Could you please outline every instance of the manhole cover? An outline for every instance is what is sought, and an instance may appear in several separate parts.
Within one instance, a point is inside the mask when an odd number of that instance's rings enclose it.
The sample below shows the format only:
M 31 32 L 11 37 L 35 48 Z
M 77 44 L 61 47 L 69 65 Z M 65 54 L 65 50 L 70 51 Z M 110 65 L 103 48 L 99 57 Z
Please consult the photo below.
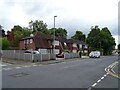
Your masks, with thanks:
M 8 76 L 17 77 L 22 77 L 30 74 L 24 73 L 16 73 L 18 74 L 13 74 Z

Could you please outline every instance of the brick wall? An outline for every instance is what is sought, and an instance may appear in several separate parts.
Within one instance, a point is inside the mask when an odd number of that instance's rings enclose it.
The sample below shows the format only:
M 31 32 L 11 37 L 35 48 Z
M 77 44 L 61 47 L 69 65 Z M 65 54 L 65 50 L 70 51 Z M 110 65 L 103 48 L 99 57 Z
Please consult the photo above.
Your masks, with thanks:
M 35 45 L 34 42 L 32 43 L 30 43 L 26 45 L 26 48 L 29 49 L 35 49 Z M 20 41 L 20 49 L 25 49 L 24 41 L 22 41 L 24 40 Z
M 24 41 L 20 41 L 20 49 L 24 49 L 25 48 L 24 45 Z

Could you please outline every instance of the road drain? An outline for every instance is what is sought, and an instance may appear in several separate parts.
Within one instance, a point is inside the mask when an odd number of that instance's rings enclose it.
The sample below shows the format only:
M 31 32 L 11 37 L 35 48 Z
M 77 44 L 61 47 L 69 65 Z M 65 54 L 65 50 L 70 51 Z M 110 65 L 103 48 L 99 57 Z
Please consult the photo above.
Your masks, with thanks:
M 17 77 L 22 77 L 30 74 L 24 73 L 16 73 L 18 74 L 13 74 L 8 76 Z

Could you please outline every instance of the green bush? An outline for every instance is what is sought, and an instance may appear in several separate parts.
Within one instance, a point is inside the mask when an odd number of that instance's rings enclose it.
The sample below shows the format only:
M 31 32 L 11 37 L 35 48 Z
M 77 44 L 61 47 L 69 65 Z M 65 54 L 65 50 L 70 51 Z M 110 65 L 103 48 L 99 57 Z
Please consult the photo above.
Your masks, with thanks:
M 5 38 L 0 38 L 0 48 L 1 46 L 3 51 L 4 50 L 9 49 L 9 41 Z

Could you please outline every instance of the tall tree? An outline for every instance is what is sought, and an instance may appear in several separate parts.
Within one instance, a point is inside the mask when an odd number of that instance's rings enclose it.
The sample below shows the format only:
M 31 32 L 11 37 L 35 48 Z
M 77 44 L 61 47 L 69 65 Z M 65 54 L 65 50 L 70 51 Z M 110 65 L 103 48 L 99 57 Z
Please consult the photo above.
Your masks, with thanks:
M 92 27 L 90 33 L 88 35 L 87 39 L 87 43 L 88 43 L 91 50 L 98 50 L 102 51 L 104 55 L 108 55 L 112 54 L 112 50 L 114 49 L 115 45 L 116 45 L 115 40 L 112 36 L 111 33 L 107 27 L 102 28 L 102 30 L 99 29 L 98 26 L 94 26 L 96 27 Z
M 118 44 L 118 49 L 120 52 L 120 44 Z
M 18 25 L 17 25 L 13 27 L 12 31 L 14 36 L 14 40 L 11 42 L 12 46 L 18 47 L 19 45 L 19 40 L 24 37 L 29 36 L 30 36 L 31 32 L 32 31 L 28 28 L 24 27 L 24 28 Z
M 47 24 L 42 21 L 38 20 L 33 21 L 35 22 L 31 21 L 29 23 L 29 27 L 33 30 L 31 31 L 35 32 L 39 31 L 45 34 L 48 34 Z
M 55 32 L 55 36 L 59 36 L 65 38 L 67 38 L 67 30 L 66 30 L 62 28 L 57 28 L 59 29 L 55 28 L 56 29 L 52 28 L 50 30 L 49 28 L 49 33 L 50 35 L 54 35 L 54 30 Z
M 104 55 L 108 55 L 112 53 L 112 51 L 115 47 L 116 43 L 115 44 L 115 40 L 112 36 L 111 33 L 107 27 L 106 27 L 102 28 L 102 29 L 100 33 L 101 39 L 101 46 L 103 49 L 103 53 Z
M 73 39 L 85 41 L 86 37 L 85 34 L 84 34 L 80 31 L 76 31 L 75 35 L 71 37 Z
M 92 25 L 91 29 L 90 34 L 89 32 L 86 42 L 87 40 L 87 43 L 89 46 L 91 50 L 98 50 L 99 48 L 99 51 L 101 46 L 100 45 L 101 40 L 100 42 L 100 30 L 98 26 L 93 27 Z

